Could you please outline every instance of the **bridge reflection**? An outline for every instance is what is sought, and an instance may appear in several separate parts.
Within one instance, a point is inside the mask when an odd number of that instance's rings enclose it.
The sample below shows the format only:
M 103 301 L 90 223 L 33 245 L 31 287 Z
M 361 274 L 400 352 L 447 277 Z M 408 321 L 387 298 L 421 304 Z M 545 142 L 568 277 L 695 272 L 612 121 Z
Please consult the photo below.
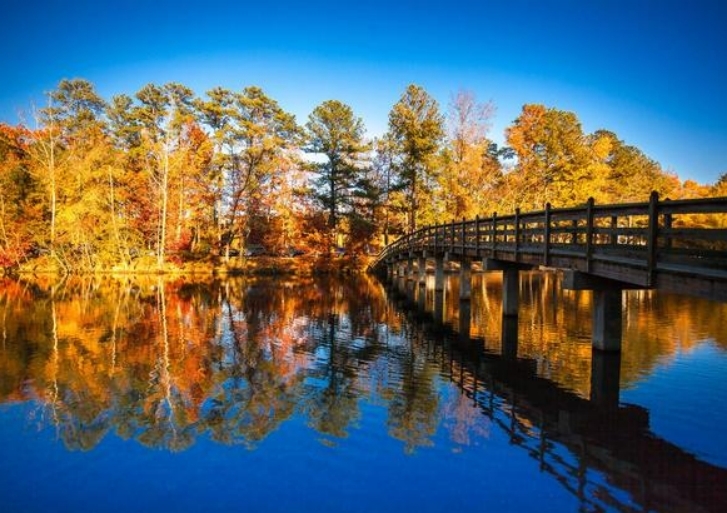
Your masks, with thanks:
M 399 280 L 390 284 L 387 293 L 398 309 L 406 314 L 407 321 L 421 330 L 428 355 L 438 360 L 452 381 L 496 424 L 509 435 L 512 444 L 523 448 L 539 465 L 541 470 L 550 474 L 580 501 L 585 512 L 614 508 L 621 511 L 724 511 L 727 506 L 727 470 L 703 461 L 674 444 L 660 438 L 649 429 L 649 411 L 638 406 L 618 403 L 621 354 L 594 351 L 591 367 L 591 394 L 588 400 L 538 375 L 537 362 L 531 358 L 517 358 L 518 318 L 503 316 L 499 353 L 487 348 L 487 341 L 470 335 L 470 302 L 460 302 L 458 319 L 445 319 L 442 291 L 435 291 L 432 306 L 425 286 L 412 285 L 412 281 Z

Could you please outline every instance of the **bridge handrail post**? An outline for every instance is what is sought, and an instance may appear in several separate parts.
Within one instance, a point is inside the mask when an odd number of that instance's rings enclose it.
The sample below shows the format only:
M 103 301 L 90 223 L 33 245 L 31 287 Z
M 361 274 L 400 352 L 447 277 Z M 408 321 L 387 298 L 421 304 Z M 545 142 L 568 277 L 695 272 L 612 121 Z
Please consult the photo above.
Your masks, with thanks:
M 515 224 L 514 228 L 515 238 L 515 260 L 518 261 L 520 241 L 520 209 L 519 207 L 515 209 L 515 218 L 514 222 Z
M 461 226 L 461 247 L 462 255 L 465 255 L 466 247 L 466 224 L 465 217 L 462 217 Z
M 477 214 L 475 220 L 475 249 L 476 255 L 479 255 L 480 245 L 480 219 L 479 214 Z
M 551 205 L 548 201 L 545 206 L 544 217 L 544 265 L 548 266 L 550 263 L 550 231 Z
M 594 198 L 589 196 L 586 206 L 586 251 L 586 271 L 587 273 L 591 272 L 592 261 L 593 245 L 594 219 L 594 213 L 593 209 L 594 205 Z
M 497 213 L 498 212 L 494 211 L 492 216 L 491 237 L 491 246 L 492 256 L 494 259 L 497 243 Z
M 658 198 L 659 196 L 657 191 L 652 191 L 650 196 L 648 210 L 648 222 L 647 245 L 647 261 L 648 285 L 652 286 L 655 275 L 657 256 L 658 218 Z
M 672 228 L 673 219 L 671 211 L 664 214 L 664 225 L 663 227 L 666 231 L 665 235 L 664 246 L 667 250 L 672 248 L 672 238 L 670 233 L 669 233 Z M 664 202 L 669 202 L 670 198 L 666 197 Z
M 452 253 L 454 249 L 456 238 L 456 221 L 454 220 L 453 219 L 450 225 L 450 232 L 451 236 L 450 237 L 449 252 Z
M 618 218 L 616 215 L 612 215 L 610 219 L 610 229 L 611 227 L 610 242 L 611 246 L 618 246 L 618 233 L 617 235 L 618 227 Z

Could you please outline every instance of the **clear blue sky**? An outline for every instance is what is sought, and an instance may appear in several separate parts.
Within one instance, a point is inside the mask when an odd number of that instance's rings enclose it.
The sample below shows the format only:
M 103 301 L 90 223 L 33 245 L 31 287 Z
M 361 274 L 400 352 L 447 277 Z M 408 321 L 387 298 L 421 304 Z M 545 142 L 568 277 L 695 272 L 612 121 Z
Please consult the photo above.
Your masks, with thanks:
M 262 2 L 211 0 L 200 2 L 156 0 L 129 1 L 83 0 L 6 0 L 0 12 L 0 70 L 0 121 L 18 123 L 18 111 L 27 111 L 63 78 L 83 77 L 93 82 L 104 97 L 119 93 L 132 94 L 148 82 L 180 81 L 200 94 L 216 85 L 236 89 L 257 84 L 302 122 L 316 105 L 327 98 L 347 102 L 364 120 L 371 136 L 385 131 L 388 113 L 409 82 L 421 85 L 445 107 L 458 89 L 470 89 L 481 101 L 492 100 L 498 108 L 491 137 L 501 143 L 503 129 L 515 119 L 524 103 L 539 103 L 577 113 L 587 132 L 607 127 L 681 177 L 711 183 L 727 170 L 727 0 L 519 0 L 426 1 L 369 0 L 364 2 L 270 0 Z

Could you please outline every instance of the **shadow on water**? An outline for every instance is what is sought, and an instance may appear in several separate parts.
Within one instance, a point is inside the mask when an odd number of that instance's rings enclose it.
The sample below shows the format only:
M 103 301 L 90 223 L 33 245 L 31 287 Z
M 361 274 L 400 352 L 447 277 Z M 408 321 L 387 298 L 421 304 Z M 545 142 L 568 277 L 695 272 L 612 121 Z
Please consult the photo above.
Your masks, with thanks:
M 577 498 L 583 510 L 724 511 L 727 506 L 727 469 L 703 461 L 652 432 L 648 410 L 619 402 L 619 391 L 634 385 L 660 363 L 712 336 L 719 348 L 727 346 L 723 325 L 724 305 L 694 303 L 677 298 L 630 292 L 625 301 L 623 356 L 591 352 L 588 331 L 590 296 L 561 290 L 554 274 L 528 273 L 521 282 L 522 310 L 518 318 L 503 317 L 498 277 L 476 277 L 470 302 L 451 301 L 459 284 L 450 277 L 443 292 L 405 280 L 387 288 L 367 277 L 300 279 L 236 279 L 200 283 L 179 278 L 74 279 L 60 282 L 0 281 L 0 404 L 32 404 L 33 420 L 51 429 L 70 450 L 92 450 L 109 434 L 151 447 L 183 452 L 201 439 L 253 448 L 294 419 L 302 419 L 324 443 L 334 445 L 347 437 L 366 415 L 363 403 L 384 407 L 387 436 L 400 441 L 406 454 L 433 445 L 438 432 L 447 430 L 450 412 L 441 382 L 456 388 L 479 415 L 506 435 L 510 445 L 530 456 L 540 470 Z

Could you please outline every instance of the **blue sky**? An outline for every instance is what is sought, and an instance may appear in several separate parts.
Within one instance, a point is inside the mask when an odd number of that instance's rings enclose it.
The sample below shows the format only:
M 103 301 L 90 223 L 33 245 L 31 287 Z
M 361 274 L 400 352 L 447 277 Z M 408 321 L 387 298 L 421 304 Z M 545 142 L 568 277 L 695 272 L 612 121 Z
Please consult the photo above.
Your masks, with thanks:
M 158 0 L 129 1 L 79 0 L 6 0 L 0 12 L 3 78 L 0 82 L 0 121 L 17 123 L 19 110 L 27 120 L 30 107 L 63 78 L 83 77 L 93 82 L 104 97 L 120 93 L 132 94 L 148 82 L 180 81 L 200 94 L 216 85 L 236 89 L 257 84 L 302 122 L 319 102 L 332 98 L 347 102 L 364 121 L 371 136 L 385 132 L 389 110 L 410 82 L 423 86 L 445 109 L 452 94 L 461 89 L 471 90 L 482 101 L 492 100 L 497 107 L 491 137 L 501 143 L 503 129 L 515 119 L 524 103 L 539 103 L 576 113 L 588 132 L 605 127 L 684 178 L 711 184 L 727 169 L 727 2 L 720 0 L 575 0 L 385 1 L 347 2 L 270 0 L 266 2 L 212 0 L 193 2 Z

